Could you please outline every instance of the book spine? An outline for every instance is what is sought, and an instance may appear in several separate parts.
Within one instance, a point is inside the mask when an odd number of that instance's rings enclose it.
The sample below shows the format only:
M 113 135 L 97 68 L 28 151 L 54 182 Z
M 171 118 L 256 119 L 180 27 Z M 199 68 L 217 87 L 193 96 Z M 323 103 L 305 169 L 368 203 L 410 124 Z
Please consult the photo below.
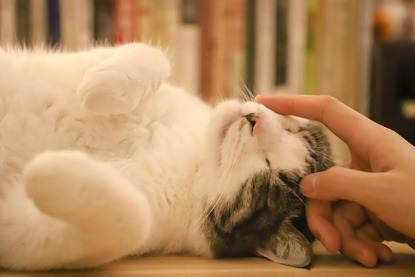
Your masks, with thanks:
M 280 0 L 276 2 L 276 12 L 275 19 L 276 17 L 275 28 L 275 57 L 274 86 L 276 87 L 280 86 L 285 93 L 288 85 L 288 46 L 289 39 L 288 30 L 288 15 L 289 17 L 288 0 Z
M 255 40 L 256 36 L 256 9 L 255 0 L 246 0 L 246 11 L 245 46 L 246 50 L 245 55 L 245 79 L 246 89 L 251 92 L 255 94 L 254 87 L 255 74 L 256 46 Z
M 136 41 L 141 36 L 138 32 L 137 23 L 138 19 L 137 8 L 137 4 L 136 0 L 116 0 L 114 3 L 114 22 L 115 42 L 120 44 L 125 43 Z
M 225 17 L 226 21 L 226 54 L 225 69 L 227 72 L 228 79 L 225 85 L 224 91 L 225 91 L 232 97 L 247 99 L 246 94 L 250 92 L 243 91 L 244 86 L 245 72 L 245 21 L 246 19 L 245 0 L 230 0 L 226 2 L 226 12 L 227 16 Z
M 361 1 L 361 11 L 362 9 L 360 24 L 361 34 L 359 60 L 359 72 L 358 103 L 358 111 L 364 115 L 369 116 L 369 109 L 370 111 L 369 103 L 371 98 L 370 91 L 371 61 L 372 56 L 373 42 L 374 24 L 373 20 L 374 8 L 374 0 L 368 0 L 364 1 Z
M 14 0 L 0 0 L 0 41 L 2 45 L 9 44 L 13 44 L 16 40 L 16 6 Z
M 306 60 L 306 40 L 307 18 L 306 2 L 303 0 L 290 0 L 288 4 L 288 36 L 287 55 L 287 83 L 288 87 L 285 93 L 290 93 L 299 94 L 304 92 L 305 58 Z
M 202 58 L 200 71 L 201 93 L 202 98 L 209 103 L 216 104 L 217 101 L 228 98 L 229 92 L 225 91 L 226 85 L 226 81 L 228 77 L 225 69 L 226 59 L 226 1 L 218 0 L 202 0 L 200 3 L 200 27 L 201 29 L 200 54 Z
M 168 18 L 168 42 L 169 46 L 167 49 L 172 62 L 172 75 L 169 82 L 184 88 L 189 92 L 195 94 L 199 94 L 200 88 L 199 76 L 200 68 L 200 49 L 199 45 L 200 41 L 199 14 L 199 0 L 188 0 L 184 1 L 180 0 L 170 0 L 167 2 Z
M 317 48 L 317 24 L 318 20 L 317 5 L 317 0 L 307 0 L 306 4 L 307 4 L 306 10 L 307 15 L 306 44 L 305 62 L 304 81 L 304 87 L 303 92 L 306 94 L 317 94 L 318 65 L 317 64 L 318 59 Z
M 167 12 L 166 10 L 167 4 L 165 0 L 140 0 L 139 16 L 140 26 L 141 41 L 154 45 L 157 45 L 163 47 L 167 47 L 167 25 L 166 16 Z
M 66 50 L 77 50 L 77 39 L 78 37 L 76 25 L 79 20 L 79 14 L 77 14 L 76 6 L 75 2 L 76 0 L 60 0 L 59 6 L 60 20 L 60 46 Z
M 30 40 L 30 15 L 30 1 L 28 0 L 17 0 L 15 1 L 16 5 L 16 27 L 17 40 L 20 45 L 30 46 L 31 41 Z
M 59 0 L 47 0 L 47 5 L 48 33 L 47 40 L 50 46 L 56 47 L 59 45 L 60 37 L 60 21 Z
M 274 0 L 258 0 L 256 4 L 255 47 L 255 67 L 254 90 L 262 94 L 270 94 L 273 92 L 275 85 L 276 59 L 276 20 L 277 2 Z
M 94 5 L 93 7 L 94 1 L 92 0 L 77 0 L 75 3 L 78 16 L 78 21 L 76 25 L 76 33 L 78 34 L 77 39 L 77 50 L 82 49 L 86 49 L 90 47 L 94 44 L 93 24 L 94 20 L 93 16 L 94 14 L 93 9 L 94 11 Z
M 93 0 L 61 0 L 60 4 L 61 22 L 61 46 L 67 50 L 79 50 L 89 48 L 93 43 Z
M 114 40 L 114 0 L 94 0 L 94 37 L 96 41 L 105 43 L 106 44 L 113 44 Z
M 47 12 L 46 7 L 46 0 L 30 0 L 30 17 L 31 33 L 31 37 L 32 45 L 45 45 L 46 43 L 47 24 L 46 15 Z

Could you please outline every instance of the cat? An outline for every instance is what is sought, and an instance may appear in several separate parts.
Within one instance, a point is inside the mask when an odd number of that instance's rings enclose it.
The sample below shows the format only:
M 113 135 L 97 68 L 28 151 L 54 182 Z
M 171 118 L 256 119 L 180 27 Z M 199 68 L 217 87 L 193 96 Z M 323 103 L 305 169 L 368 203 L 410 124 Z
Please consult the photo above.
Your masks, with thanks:
M 96 267 L 130 255 L 183 253 L 213 258 L 253 255 L 262 256 L 279 263 L 300 267 L 308 266 L 312 258 L 311 239 L 305 221 L 305 199 L 299 191 L 299 181 L 307 174 L 328 169 L 333 165 L 329 143 L 321 127 L 299 118 L 279 115 L 252 101 L 225 100 L 212 108 L 197 97 L 167 83 L 171 69 L 168 59 L 162 50 L 139 42 L 112 47 L 98 47 L 84 52 L 68 53 L 59 51 L 0 48 L 0 61 L 3 68 L 0 73 L 0 266 L 12 270 L 78 269 Z

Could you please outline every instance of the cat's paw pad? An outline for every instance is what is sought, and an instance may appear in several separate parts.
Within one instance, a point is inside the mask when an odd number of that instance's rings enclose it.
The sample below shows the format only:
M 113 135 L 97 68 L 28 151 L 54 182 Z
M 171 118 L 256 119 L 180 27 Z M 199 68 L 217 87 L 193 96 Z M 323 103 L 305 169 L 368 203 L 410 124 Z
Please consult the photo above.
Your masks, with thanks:
M 134 110 L 141 99 L 150 93 L 155 92 L 159 87 L 168 77 L 170 73 L 170 65 L 166 57 L 160 50 L 141 44 L 129 44 L 131 45 L 122 46 L 116 54 L 86 72 L 82 82 L 78 89 L 78 94 L 85 109 L 93 113 L 102 115 L 115 114 L 125 114 Z
M 58 152 L 49 152 L 38 155 L 25 167 L 23 174 L 26 192 L 29 197 L 35 202 L 39 209 L 51 215 L 63 215 L 69 212 L 77 213 L 76 209 L 83 200 L 81 197 L 83 196 L 88 184 L 88 175 L 90 168 L 94 166 L 95 161 L 82 152 L 69 152 L 62 151 Z

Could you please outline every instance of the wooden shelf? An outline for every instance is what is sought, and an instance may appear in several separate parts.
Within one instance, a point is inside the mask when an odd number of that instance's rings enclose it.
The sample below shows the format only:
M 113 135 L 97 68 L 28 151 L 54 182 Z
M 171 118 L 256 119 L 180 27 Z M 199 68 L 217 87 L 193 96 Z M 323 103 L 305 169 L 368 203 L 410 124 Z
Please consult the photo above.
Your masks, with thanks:
M 388 264 L 380 264 L 374 268 L 366 268 L 358 264 L 347 259 L 339 254 L 331 254 L 325 251 L 321 244 L 314 244 L 315 257 L 310 268 L 294 268 L 274 263 L 262 258 L 243 258 L 214 260 L 195 257 L 180 256 L 146 257 L 124 260 L 110 264 L 94 270 L 82 271 L 71 271 L 44 273 L 15 273 L 0 271 L 0 277 L 10 276 L 15 277 L 21 277 L 28 276 L 32 277 L 45 276 L 69 277 L 71 276 L 84 277 L 101 276 L 99 277 L 115 276 L 119 277 L 134 276 L 167 276 L 171 277 L 180 276 L 265 276 L 334 276 L 338 277 L 343 276 L 351 276 L 355 277 L 362 276 L 415 276 L 415 251 L 407 246 L 394 243 L 388 243 L 394 253 L 394 258 L 392 262 Z

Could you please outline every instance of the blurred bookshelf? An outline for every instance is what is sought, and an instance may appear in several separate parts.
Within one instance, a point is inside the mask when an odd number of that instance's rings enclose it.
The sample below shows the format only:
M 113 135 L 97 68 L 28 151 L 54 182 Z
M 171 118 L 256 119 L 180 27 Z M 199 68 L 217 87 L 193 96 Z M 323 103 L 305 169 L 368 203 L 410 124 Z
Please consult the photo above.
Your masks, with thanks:
M 379 49 L 384 45 L 406 44 L 411 45 L 415 42 L 414 28 L 415 16 L 414 1 L 406 0 L 0 0 L 0 43 L 32 47 L 39 44 L 71 51 L 85 50 L 97 44 L 115 45 L 136 41 L 148 43 L 166 49 L 173 66 L 170 83 L 178 85 L 214 104 L 225 98 L 241 97 L 249 91 L 255 94 L 291 93 L 296 94 L 326 94 L 334 96 L 358 111 L 377 120 L 382 124 L 388 120 L 374 115 L 382 114 L 384 102 L 381 89 L 384 77 L 377 75 L 380 63 Z M 415 96 L 405 96 L 405 103 L 400 106 L 401 117 L 415 117 Z M 341 155 L 347 152 L 343 146 L 339 146 Z
M 0 43 L 5 44 L 18 44 L 30 47 L 41 43 L 71 51 L 88 49 L 97 42 L 111 45 L 139 41 L 156 45 L 166 49 L 173 64 L 172 82 L 183 86 L 191 92 L 199 94 L 209 102 L 214 103 L 223 98 L 229 98 L 242 93 L 248 89 L 254 93 L 331 93 L 355 107 L 357 102 L 348 95 L 355 92 L 355 80 L 359 74 L 348 74 L 355 69 L 361 45 L 355 42 L 361 34 L 360 23 L 366 1 L 329 0 L 59 0 L 0 0 Z M 335 36 L 341 32 L 345 34 Z

